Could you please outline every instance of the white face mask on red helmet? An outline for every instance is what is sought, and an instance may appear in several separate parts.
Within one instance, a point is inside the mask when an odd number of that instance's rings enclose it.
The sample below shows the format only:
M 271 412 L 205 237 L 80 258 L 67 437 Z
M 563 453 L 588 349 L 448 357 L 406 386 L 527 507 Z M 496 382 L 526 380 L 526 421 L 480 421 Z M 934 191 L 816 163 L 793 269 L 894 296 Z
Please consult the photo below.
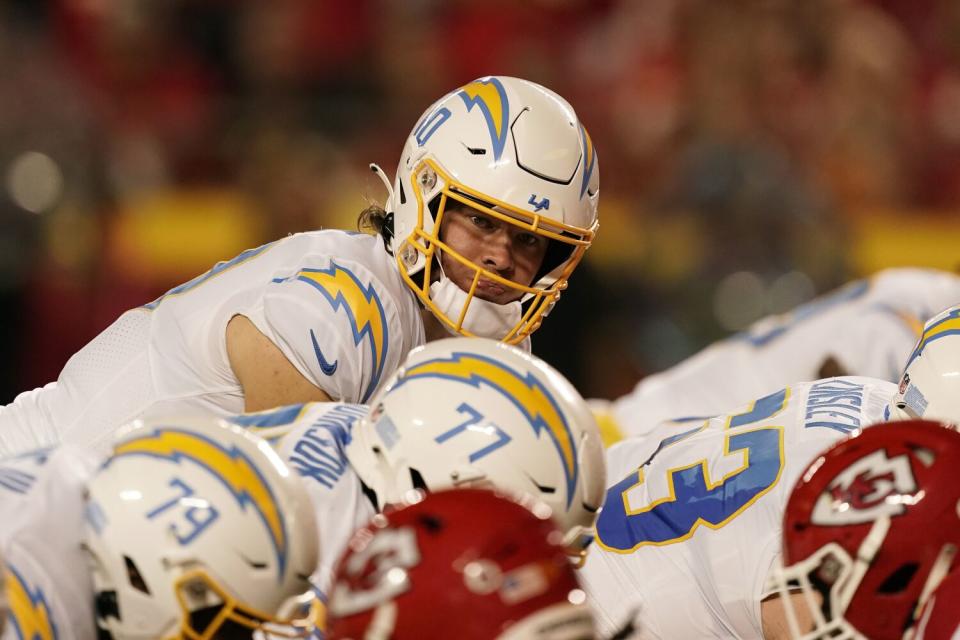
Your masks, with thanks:
M 567 285 L 567 280 L 596 234 L 599 187 L 599 168 L 593 143 L 571 107 L 561 96 L 539 85 L 514 77 L 482 77 L 447 95 L 427 109 L 407 139 L 385 209 L 393 218 L 389 247 L 396 258 L 401 275 L 422 302 L 448 329 L 466 336 L 480 335 L 516 344 L 535 331 Z M 463 205 L 550 241 L 542 265 L 532 282 L 513 282 L 470 260 L 439 239 L 440 229 L 448 205 Z M 473 285 L 457 308 L 437 304 L 432 289 L 439 252 L 474 271 Z M 480 302 L 474 290 L 481 277 L 516 292 L 523 308 L 518 318 L 514 310 L 505 310 L 499 322 L 478 322 L 477 318 L 490 316 L 490 312 L 470 314 L 470 307 Z
M 954 480 L 960 460 L 960 435 L 939 422 L 915 420 L 871 426 L 838 443 L 811 462 L 794 487 L 784 509 L 782 559 L 773 569 L 766 588 L 780 597 L 791 637 L 806 640 L 846 639 L 901 640 L 906 629 L 916 621 L 916 614 L 946 575 L 957 572 L 954 557 L 960 543 L 960 488 Z

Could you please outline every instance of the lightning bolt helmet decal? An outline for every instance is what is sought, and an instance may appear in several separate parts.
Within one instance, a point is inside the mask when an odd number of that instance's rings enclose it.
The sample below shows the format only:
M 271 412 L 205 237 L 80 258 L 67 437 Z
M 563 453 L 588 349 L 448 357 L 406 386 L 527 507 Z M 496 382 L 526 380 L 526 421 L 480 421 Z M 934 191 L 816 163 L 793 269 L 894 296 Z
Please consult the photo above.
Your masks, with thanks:
M 459 93 L 469 113 L 475 105 L 480 109 L 486 121 L 491 138 L 495 160 L 499 160 L 503 152 L 509 127 L 509 103 L 505 89 L 498 78 L 491 77 L 484 79 L 479 79 L 464 86 Z

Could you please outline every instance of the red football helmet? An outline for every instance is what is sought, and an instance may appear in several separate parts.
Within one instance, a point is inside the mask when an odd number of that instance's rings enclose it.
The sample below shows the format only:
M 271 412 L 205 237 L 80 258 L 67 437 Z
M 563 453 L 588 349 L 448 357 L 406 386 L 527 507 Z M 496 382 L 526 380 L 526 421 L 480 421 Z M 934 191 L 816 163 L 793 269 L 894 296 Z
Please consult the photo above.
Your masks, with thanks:
M 953 559 L 960 541 L 960 481 L 960 434 L 936 422 L 918 420 L 888 423 L 865 429 L 857 435 L 835 445 L 811 463 L 794 488 L 786 508 L 783 530 L 783 567 L 775 571 L 774 583 L 786 606 L 787 620 L 794 638 L 841 638 L 900 639 L 913 623 L 918 610 L 943 578 L 957 566 Z M 813 622 L 813 630 L 802 633 L 787 594 L 801 592 Z
M 953 571 L 940 585 L 926 603 L 909 638 L 913 640 L 954 640 L 960 637 L 960 571 Z
M 374 517 L 370 524 L 355 533 L 338 565 L 329 603 L 328 640 L 420 640 L 456 637 L 461 640 L 568 640 L 593 638 L 593 620 L 562 544 L 563 536 L 553 523 L 546 505 L 479 489 L 456 489 L 417 496 L 420 501 Z

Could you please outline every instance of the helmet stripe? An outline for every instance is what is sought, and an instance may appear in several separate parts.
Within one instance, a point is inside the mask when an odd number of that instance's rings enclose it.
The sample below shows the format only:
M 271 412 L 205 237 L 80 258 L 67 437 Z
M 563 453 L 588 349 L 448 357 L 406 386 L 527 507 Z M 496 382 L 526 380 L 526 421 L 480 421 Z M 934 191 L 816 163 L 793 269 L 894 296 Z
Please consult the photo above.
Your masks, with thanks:
M 939 318 L 932 321 L 925 327 L 921 336 L 914 350 L 909 358 L 905 369 L 909 367 L 915 359 L 921 355 L 925 347 L 931 342 L 952 335 L 956 335 L 960 334 L 960 307 L 957 307 L 944 314 Z
M 581 123 L 580 128 L 583 149 L 584 166 L 583 177 L 580 192 L 580 197 L 582 198 L 587 189 L 594 170 L 596 157 L 596 152 L 592 144 L 592 141 L 585 127 Z

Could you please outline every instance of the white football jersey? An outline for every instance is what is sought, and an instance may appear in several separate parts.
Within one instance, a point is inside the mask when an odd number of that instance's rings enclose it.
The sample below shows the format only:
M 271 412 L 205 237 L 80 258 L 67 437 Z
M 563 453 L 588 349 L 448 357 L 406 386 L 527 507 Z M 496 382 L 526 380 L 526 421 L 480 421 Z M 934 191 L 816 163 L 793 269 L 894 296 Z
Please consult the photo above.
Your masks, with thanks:
M 748 330 L 712 345 L 683 362 L 663 372 L 644 378 L 632 392 L 616 400 L 608 407 L 624 436 L 644 435 L 664 420 L 697 416 L 711 416 L 795 382 L 842 374 L 897 381 L 926 321 L 941 310 L 960 301 L 960 275 L 923 269 L 887 269 L 867 279 L 854 282 L 783 315 L 768 317 L 752 325 Z M 828 371 L 831 358 L 839 371 Z
M 115 428 L 137 417 L 205 412 L 225 416 L 244 411 L 242 390 L 227 357 L 225 334 L 227 324 L 234 315 L 244 315 L 277 346 L 302 375 L 337 401 L 365 402 L 411 350 L 425 341 L 419 306 L 378 237 L 332 230 L 297 234 L 240 254 L 146 305 L 127 312 L 69 360 L 57 382 L 19 396 L 12 404 L 0 409 L 0 457 L 69 441 L 86 446 L 108 445 Z
M 54 640 L 90 640 L 95 637 L 92 583 L 79 538 L 84 506 L 83 492 L 87 481 L 96 467 L 97 458 L 79 450 L 65 447 L 54 450 L 43 451 L 0 462 L 0 556 L 2 568 L 5 619 L 2 638 L 6 640 L 25 639 Z
M 783 511 L 794 482 L 810 462 L 827 447 L 854 430 L 883 421 L 887 404 L 898 389 L 894 383 L 863 377 L 842 377 L 795 384 L 745 405 L 741 411 L 697 423 L 665 423 L 646 438 L 629 438 L 607 451 L 608 477 L 612 483 L 597 521 L 596 536 L 580 576 L 597 615 L 601 635 L 608 635 L 635 616 L 642 639 L 762 638 L 760 607 L 767 575 L 780 549 Z

